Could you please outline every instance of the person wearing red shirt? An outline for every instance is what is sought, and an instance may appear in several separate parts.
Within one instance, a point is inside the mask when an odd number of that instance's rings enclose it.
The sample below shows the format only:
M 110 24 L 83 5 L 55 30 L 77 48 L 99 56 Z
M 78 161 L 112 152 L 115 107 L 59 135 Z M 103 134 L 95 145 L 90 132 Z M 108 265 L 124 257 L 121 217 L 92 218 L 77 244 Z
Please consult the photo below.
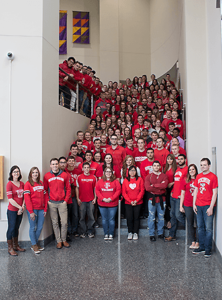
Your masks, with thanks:
M 147 176 L 153 172 L 153 167 L 152 167 L 154 160 L 154 150 L 151 148 L 147 148 L 146 153 L 146 158 L 145 160 L 141 162 L 140 169 L 142 179 L 145 181 L 146 176 Z
M 143 138 L 139 138 L 137 142 L 138 147 L 134 152 L 134 156 L 135 162 L 137 167 L 140 168 L 141 164 L 147 157 L 145 145 L 145 142 Z
M 57 249 L 61 249 L 63 246 L 67 248 L 71 246 L 66 242 L 67 232 L 67 204 L 69 200 L 71 192 L 70 182 L 68 174 L 64 172 L 59 169 L 59 162 L 57 158 L 52 158 L 50 161 L 50 165 L 51 171 L 45 174 L 44 179 L 44 187 L 48 197 L 49 197 L 49 203 L 48 201 L 50 215 L 52 222 L 54 232 L 57 243 Z M 59 213 L 61 224 L 61 233 L 59 228 L 58 219 L 58 215 Z
M 88 141 L 84 140 L 84 135 L 83 131 L 77 131 L 77 139 L 73 144 L 76 143 L 77 140 L 80 140 L 82 141 L 82 150 L 84 153 L 88 150 L 91 150 L 89 149 L 90 147 Z
M 70 233 L 77 237 L 79 236 L 78 230 L 79 216 L 79 210 L 75 192 L 76 186 L 76 180 L 78 175 L 80 175 L 81 171 L 80 172 L 79 168 L 75 168 L 75 159 L 73 156 L 69 156 L 67 159 L 67 166 L 65 170 L 68 174 L 69 173 L 72 179 L 73 184 L 71 186 L 71 192 L 72 204 L 73 204 L 72 208 L 72 212 L 70 217 L 71 219 L 71 226 Z
M 138 235 L 140 222 L 139 215 L 140 217 L 140 212 L 143 201 L 144 189 L 144 183 L 141 177 L 138 177 L 137 170 L 136 166 L 131 166 L 128 172 L 128 176 L 124 179 L 122 187 L 122 194 L 125 200 L 125 208 L 127 221 L 128 233 L 128 240 L 138 240 Z
M 178 164 L 179 166 L 176 171 L 174 177 L 174 182 L 173 189 L 172 189 L 170 201 L 171 205 L 170 218 L 171 216 L 171 227 L 169 231 L 169 236 L 164 239 L 168 242 L 176 240 L 176 234 L 178 222 L 179 221 L 181 222 L 184 227 L 185 225 L 185 216 L 180 211 L 180 205 L 181 185 L 181 180 L 185 177 L 187 176 L 188 168 L 186 165 L 186 156 L 181 154 L 178 158 Z
M 153 101 L 152 96 L 149 96 L 148 98 L 148 102 L 147 105 L 149 109 L 150 107 L 152 111 L 153 109 L 156 105 L 156 104 L 151 101 Z
M 63 93 L 64 97 L 64 107 L 70 109 L 71 94 L 70 89 L 71 81 L 69 81 L 70 76 L 71 77 L 73 78 L 74 76 L 73 65 L 75 64 L 75 60 L 74 57 L 69 57 L 67 61 L 66 59 L 62 64 L 59 64 L 59 68 L 60 68 L 63 70 L 59 70 L 59 102 L 60 100 L 61 93 Z M 64 71 L 70 75 L 68 76 L 66 75 L 63 71 Z
M 184 133 L 183 126 L 183 122 L 179 119 L 178 118 L 178 112 L 176 111 L 172 111 L 172 122 L 174 122 L 176 128 L 179 128 L 180 132 L 180 136 L 182 139 L 183 135 L 183 131 Z
M 87 150 L 85 155 L 85 159 L 88 164 L 89 164 L 90 168 L 90 175 L 95 175 L 97 172 L 99 165 L 100 164 L 98 164 L 92 160 L 93 156 L 92 152 L 89 150 Z M 84 163 L 81 163 L 78 168 L 81 174 L 82 173 L 84 172 L 83 165 L 84 167 Z
M 124 148 L 117 145 L 117 135 L 115 134 L 114 133 L 111 137 L 110 142 L 111 140 L 111 147 L 107 148 L 107 154 L 110 153 L 112 155 L 113 159 L 113 165 L 117 165 L 119 169 L 120 170 L 121 170 L 124 158 L 125 158 L 126 154 L 125 150 Z
M 172 111 L 171 109 L 167 109 L 166 112 L 166 119 L 165 117 L 161 124 L 161 127 L 167 130 L 168 128 L 169 123 L 172 122 L 172 117 L 171 119 L 172 115 Z
M 149 214 L 148 219 L 148 223 L 150 239 L 152 241 L 156 241 L 155 232 L 155 218 L 157 212 L 158 222 L 158 229 L 157 227 L 158 238 L 164 238 L 163 230 L 164 224 L 165 201 L 165 197 L 166 189 L 168 185 L 168 179 L 166 174 L 160 172 L 161 166 L 159 161 L 155 160 L 153 163 L 153 172 L 146 177 L 145 182 L 145 189 L 150 193 L 150 197 L 148 203 Z
M 149 142 L 147 146 L 147 148 L 151 148 L 155 150 L 156 148 L 157 150 L 157 139 L 159 135 L 158 134 L 156 131 L 153 131 L 151 134 L 152 142 Z
M 166 226 L 169 230 L 171 226 L 170 219 L 170 202 L 171 192 L 173 188 L 174 182 L 174 175 L 177 169 L 177 164 L 175 158 L 173 154 L 169 154 L 167 157 L 166 164 L 164 169 L 164 173 L 167 175 L 168 179 L 168 186 L 166 190 L 166 204 L 165 215 L 165 219 L 167 224 Z
M 121 193 L 121 186 L 118 180 L 114 176 L 112 168 L 108 167 L 107 166 L 104 170 L 104 174 L 101 179 L 97 182 L 96 187 L 96 192 L 99 208 L 102 218 L 102 222 L 104 233 L 104 240 L 113 240 L 115 228 L 115 217 L 118 207 L 118 203 L 119 197 Z
M 170 82 L 171 84 L 171 85 L 175 86 L 175 83 L 174 82 L 170 80 L 170 74 L 167 74 L 166 76 L 166 80 Z
M 106 155 L 106 151 L 108 147 L 110 147 L 107 143 L 107 138 L 106 134 L 102 134 L 101 137 L 101 146 L 100 147 L 104 154 L 105 153 Z
M 104 163 L 101 163 L 98 168 L 96 173 L 96 177 L 100 179 L 101 179 L 104 173 L 104 169 L 107 167 L 110 167 L 113 171 L 114 176 L 120 181 L 121 176 L 120 171 L 118 167 L 119 166 L 113 165 L 113 159 L 111 154 L 106 154 L 104 158 Z
M 144 119 L 142 115 L 140 115 L 142 114 L 138 115 L 137 120 L 138 121 L 136 126 L 135 124 L 132 128 L 132 136 L 134 136 L 135 132 L 136 129 L 140 129 L 140 131 L 142 131 L 144 127 L 143 121 Z
M 38 254 L 45 249 L 38 244 L 38 240 L 42 230 L 44 222 L 48 207 L 48 197 L 44 188 L 42 181 L 40 181 L 40 173 L 38 168 L 32 167 L 29 173 L 28 180 L 24 187 L 24 198 L 25 202 L 30 226 L 29 233 L 32 246 L 31 247 L 35 254 Z
M 74 144 L 72 144 L 70 148 L 70 152 L 69 155 L 73 156 L 75 160 L 75 166 L 73 167 L 78 168 L 79 166 L 83 161 L 83 159 L 79 156 L 78 155 L 78 146 Z
M 92 141 L 92 137 L 89 131 L 87 130 L 86 129 L 84 136 L 84 140 L 88 142 L 89 146 L 88 150 L 91 150 L 93 145 Z
M 178 137 L 174 137 L 174 139 L 173 137 L 170 143 L 171 147 L 171 151 L 172 150 L 172 146 L 176 146 L 175 145 L 179 147 L 179 153 L 182 154 L 186 155 L 186 150 L 180 146 L 179 140 Z
M 81 140 L 76 140 L 77 150 L 78 148 L 77 156 L 81 157 L 84 161 L 85 159 L 85 155 L 83 151 L 82 152 L 83 147 L 82 149 L 83 143 L 83 141 Z
M 100 106 L 96 106 L 95 113 L 91 116 L 91 120 L 94 119 L 96 119 L 96 116 L 99 115 L 100 115 L 101 118 L 103 118 L 102 112 L 101 111 L 101 107 Z
M 163 138 L 159 137 L 157 140 L 157 149 L 154 150 L 155 161 L 156 160 L 158 160 L 159 161 L 161 166 L 163 167 L 161 168 L 164 168 L 166 164 L 166 160 L 169 153 L 169 151 L 168 150 L 164 148 L 164 142 Z
M 186 151 L 182 148 L 177 145 L 173 145 L 171 150 L 172 150 L 171 152 L 174 156 L 176 160 L 178 166 L 179 164 L 179 159 L 178 159 L 180 154 L 186 155 L 183 153 L 185 152 L 186 154 Z M 187 159 L 186 161 L 186 166 L 187 164 Z M 180 153 L 180 149 L 182 150 Z
M 125 149 L 126 153 L 126 155 L 130 155 L 134 157 L 134 153 L 136 149 L 133 145 L 133 138 L 130 136 L 126 138 L 126 145 L 127 145 Z
M 197 217 L 197 222 L 199 242 L 199 248 L 194 250 L 192 254 L 198 254 L 205 251 L 204 257 L 209 258 L 211 255 L 212 244 L 213 232 L 213 223 L 215 211 L 215 207 L 218 193 L 218 179 L 216 175 L 210 171 L 211 161 L 207 158 L 202 158 L 200 164 L 202 173 L 198 174 L 195 180 L 194 185 L 195 187 L 193 201 L 193 209 Z
M 103 149 L 101 149 L 101 140 L 98 138 L 94 140 L 94 145 L 91 150 L 91 151 L 93 155 L 97 152 L 100 152 L 101 154 L 102 161 L 104 161 L 105 154 Z
M 103 113 L 106 109 L 106 104 L 107 102 L 105 97 L 105 93 L 103 92 L 100 93 L 100 98 L 95 102 L 94 107 L 94 115 L 96 112 L 96 108 L 98 105 L 101 109 L 101 113 Z
M 101 91 L 101 87 L 99 83 L 100 80 L 97 76 L 94 85 L 93 83 L 92 92 L 93 94 L 98 97 L 100 95 Z
M 137 148 L 138 147 L 137 144 L 138 139 L 141 138 L 141 131 L 139 128 L 135 130 L 135 134 L 133 138 L 133 147 Z
M 96 187 L 96 178 L 95 176 L 90 174 L 90 165 L 88 162 L 84 162 L 83 167 L 83 174 L 82 174 L 77 177 L 76 184 L 76 195 L 78 204 L 80 208 L 80 218 L 79 222 L 80 228 L 80 236 L 81 238 L 85 238 L 87 233 L 89 238 L 93 238 L 94 236 L 94 230 L 93 226 L 95 222 L 94 215 L 94 206 L 96 202 L 95 185 Z M 87 217 L 88 215 L 87 226 L 85 219 L 87 213 Z
M 9 181 L 6 186 L 6 191 L 9 202 L 7 213 L 8 223 L 8 228 L 6 236 L 7 236 L 8 249 L 8 253 L 13 256 L 19 255 L 14 251 L 19 251 L 23 252 L 26 250 L 19 247 L 18 240 L 18 232 L 22 219 L 23 214 L 25 207 L 23 196 L 24 190 L 24 184 L 21 180 L 22 176 L 21 177 L 21 172 L 19 167 L 15 165 L 15 166 L 11 167 L 9 175 Z
M 198 174 L 198 172 L 197 168 L 195 164 L 191 164 L 188 168 L 188 172 L 187 177 L 182 179 L 181 182 L 181 190 L 180 207 L 180 211 L 185 214 L 187 220 L 188 232 L 188 239 L 191 244 L 189 248 L 192 249 L 197 249 L 199 248 L 198 235 L 198 230 L 194 228 L 194 223 L 198 223 L 196 221 L 196 215 L 193 210 L 193 199 L 194 189 L 195 191 L 194 183 L 195 179 Z

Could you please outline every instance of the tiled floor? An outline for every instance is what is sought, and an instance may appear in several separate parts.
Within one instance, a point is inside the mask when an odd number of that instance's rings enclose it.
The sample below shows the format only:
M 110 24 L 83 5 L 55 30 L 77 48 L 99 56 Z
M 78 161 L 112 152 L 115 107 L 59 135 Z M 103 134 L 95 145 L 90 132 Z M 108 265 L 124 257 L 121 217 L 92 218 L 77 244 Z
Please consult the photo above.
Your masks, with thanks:
M 47 246 L 45 250 L 39 255 L 35 255 L 30 249 L 16 257 L 9 256 L 6 250 L 0 250 L 0 299 L 71 299 L 118 299 L 122 300 L 127 299 L 207 299 L 222 300 L 222 277 L 220 264 L 216 254 L 207 260 L 202 254 L 197 257 L 192 254 L 182 237 L 175 242 L 165 243 L 161 240 L 151 243 L 148 237 L 142 237 L 136 242 L 128 242 L 125 237 L 121 236 L 121 243 L 117 244 L 117 238 L 112 242 L 104 242 L 102 235 L 91 239 L 87 238 L 83 239 L 77 238 L 73 240 L 71 248 L 56 250 L 54 242 Z

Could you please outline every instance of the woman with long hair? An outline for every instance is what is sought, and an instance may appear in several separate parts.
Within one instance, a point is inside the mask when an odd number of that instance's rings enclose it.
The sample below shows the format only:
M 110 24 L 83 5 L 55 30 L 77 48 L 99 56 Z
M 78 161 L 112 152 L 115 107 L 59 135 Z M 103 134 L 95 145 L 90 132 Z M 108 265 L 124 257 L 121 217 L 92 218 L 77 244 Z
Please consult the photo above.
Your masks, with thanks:
M 115 107 L 117 112 L 121 111 L 120 110 L 120 104 L 121 100 L 119 95 L 117 95 L 116 98 L 116 102 Z
M 104 239 L 105 241 L 109 240 L 112 241 L 114 236 L 115 226 L 115 217 L 118 207 L 119 195 L 120 197 L 121 191 L 121 186 L 119 182 L 114 175 L 111 167 L 107 167 L 104 169 L 104 173 L 101 179 L 97 182 L 96 187 L 96 192 L 99 208 L 102 218 L 102 222 L 104 233 Z
M 126 124 L 127 128 L 129 128 L 131 132 L 133 125 L 134 127 L 134 123 L 133 120 L 132 115 L 128 114 L 126 116 Z
M 174 182 L 174 175 L 176 171 L 177 167 L 177 164 L 175 158 L 173 154 L 170 154 L 167 156 L 166 165 L 164 169 L 164 173 L 167 175 L 168 179 L 168 184 L 166 198 L 166 203 L 165 218 L 167 225 L 166 225 L 168 229 L 171 228 L 170 217 L 170 198 L 171 192 L 173 188 Z
M 121 170 L 121 183 L 123 183 L 124 179 L 127 178 L 129 169 L 131 166 L 135 166 L 136 165 L 135 162 L 134 157 L 130 155 L 126 155 L 126 156 L 123 162 L 123 166 Z M 137 167 L 136 166 L 138 176 L 140 176 L 140 169 Z
M 195 164 L 191 164 L 188 166 L 188 170 L 187 177 L 182 179 L 181 183 L 181 187 L 180 208 L 180 212 L 185 213 L 187 219 L 188 231 L 188 238 L 190 243 L 191 241 L 190 249 L 195 249 L 199 248 L 198 236 L 198 232 L 197 227 L 195 231 L 194 223 L 196 223 L 197 225 L 196 215 L 193 210 L 193 196 L 195 187 L 194 184 L 195 179 L 198 174 L 198 170 L 196 165 Z
M 40 179 L 40 173 L 38 167 L 32 167 L 29 173 L 28 180 L 24 187 L 24 197 L 27 210 L 28 218 L 30 226 L 29 233 L 30 239 L 32 244 L 31 249 L 36 254 L 38 254 L 45 249 L 38 244 L 38 240 L 42 230 L 48 206 L 48 196 L 44 188 L 43 182 Z
M 102 131 L 101 129 L 101 134 L 103 134 L 107 135 L 107 128 L 106 123 L 107 122 L 103 121 L 101 123 L 101 127 Z
M 106 125 L 107 129 L 111 127 L 112 121 L 110 117 L 107 117 L 106 121 Z
M 95 136 L 95 126 L 93 124 L 89 124 L 88 128 L 88 132 L 89 130 L 91 137 L 91 139 L 92 141 Z
M 21 181 L 22 177 L 20 169 L 18 166 L 15 165 L 11 167 L 8 180 L 9 180 L 6 186 L 6 191 L 9 202 L 7 213 L 8 221 L 8 228 L 6 236 L 7 236 L 8 249 L 8 253 L 13 256 L 17 256 L 18 255 L 16 251 L 24 252 L 25 250 L 20 247 L 18 243 L 18 237 L 19 229 L 22 219 L 23 214 L 25 207 L 24 198 L 23 193 L 24 195 L 24 183 Z
M 116 179 L 120 181 L 121 176 L 118 166 L 114 165 L 113 164 L 113 159 L 112 155 L 108 153 L 108 154 L 105 155 L 104 159 L 104 163 L 101 163 L 96 173 L 96 177 L 98 178 L 102 178 L 102 177 L 104 173 L 104 171 L 106 167 L 110 167 L 113 171 L 114 176 L 115 174 Z
M 157 119 L 155 123 L 155 128 L 154 128 L 157 133 L 158 131 L 158 133 L 162 130 L 161 123 L 160 119 Z
M 140 214 L 141 207 L 143 202 L 143 197 L 145 189 L 144 188 L 144 183 L 142 178 L 138 176 L 136 166 L 131 166 L 128 171 L 128 176 L 124 179 L 122 187 L 122 194 L 125 200 L 125 208 L 127 221 L 128 233 L 128 240 L 138 240 L 138 236 L 140 220 L 139 218 Z
M 100 165 L 102 162 L 102 156 L 100 152 L 95 152 L 93 157 L 93 161 L 94 161 Z

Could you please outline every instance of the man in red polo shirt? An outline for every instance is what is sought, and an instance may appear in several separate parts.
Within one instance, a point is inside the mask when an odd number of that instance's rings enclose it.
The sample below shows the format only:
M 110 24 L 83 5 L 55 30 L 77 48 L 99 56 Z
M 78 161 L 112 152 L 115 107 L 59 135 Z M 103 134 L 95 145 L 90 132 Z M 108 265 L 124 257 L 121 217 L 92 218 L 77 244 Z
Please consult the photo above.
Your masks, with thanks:
M 145 146 L 145 142 L 143 138 L 139 138 L 137 142 L 138 147 L 134 152 L 134 157 L 136 165 L 136 166 L 140 168 L 141 164 L 145 159 L 146 161 L 147 156 Z
M 110 139 L 111 143 L 111 147 L 107 148 L 107 153 L 111 154 L 113 158 L 113 165 L 117 165 L 120 170 L 121 170 L 124 159 L 125 159 L 126 153 L 125 149 L 117 144 L 117 135 L 113 134 Z
M 96 178 L 95 176 L 90 174 L 90 165 L 87 161 L 83 165 L 83 174 L 82 174 L 77 177 L 76 184 L 76 195 L 78 204 L 80 208 L 80 222 L 79 220 L 80 228 L 80 236 L 81 238 L 85 238 L 87 233 L 90 238 L 94 238 L 94 230 L 93 226 L 95 222 L 94 215 L 94 206 L 96 202 L 96 195 L 95 190 L 96 182 Z M 87 224 L 86 226 L 86 219 L 85 221 L 86 213 L 88 217 Z

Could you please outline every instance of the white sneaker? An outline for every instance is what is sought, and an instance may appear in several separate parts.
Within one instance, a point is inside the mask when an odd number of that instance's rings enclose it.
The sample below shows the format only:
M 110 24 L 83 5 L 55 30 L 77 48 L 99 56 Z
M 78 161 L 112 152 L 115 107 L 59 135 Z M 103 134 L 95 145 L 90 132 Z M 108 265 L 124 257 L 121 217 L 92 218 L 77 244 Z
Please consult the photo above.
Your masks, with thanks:
M 109 241 L 112 241 L 113 239 L 113 235 L 109 235 Z
M 128 233 L 128 240 L 132 240 L 133 236 L 133 234 L 132 233 Z
M 134 233 L 133 238 L 133 240 L 138 240 L 138 234 L 136 233 Z
M 104 240 L 109 240 L 109 237 L 107 233 L 104 237 Z

